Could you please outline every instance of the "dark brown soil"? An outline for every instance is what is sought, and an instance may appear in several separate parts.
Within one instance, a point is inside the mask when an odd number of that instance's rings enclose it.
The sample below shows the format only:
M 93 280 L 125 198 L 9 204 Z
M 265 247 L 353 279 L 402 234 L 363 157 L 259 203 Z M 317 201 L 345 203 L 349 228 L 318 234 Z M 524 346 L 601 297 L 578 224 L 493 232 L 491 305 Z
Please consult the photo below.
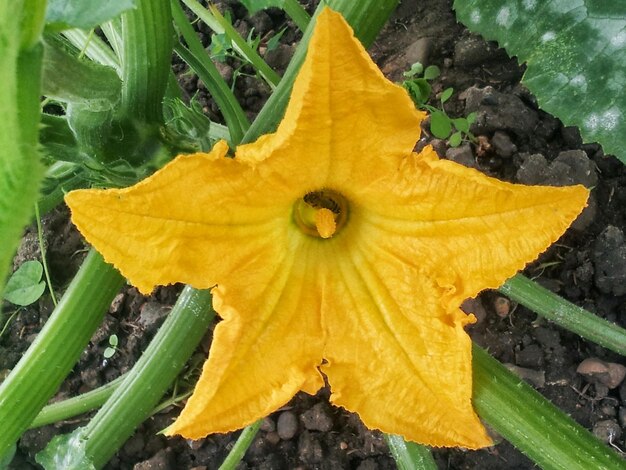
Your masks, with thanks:
M 605 155 L 597 144 L 583 144 L 577 128 L 565 127 L 555 118 L 538 109 L 534 97 L 519 83 L 524 69 L 495 45 L 472 35 L 456 22 L 448 0 L 404 0 L 370 51 L 386 75 L 397 81 L 413 62 L 438 65 L 443 72 L 432 88 L 435 94 L 450 86 L 456 91 L 446 108 L 453 117 L 479 112 L 472 132 L 482 138 L 480 145 L 466 144 L 451 150 L 444 142 L 432 140 L 440 155 L 510 182 L 562 185 L 581 183 L 593 188 L 590 206 L 563 238 L 526 269 L 528 274 L 558 294 L 626 328 L 626 211 L 626 169 L 615 158 Z M 579 363 L 589 357 L 622 364 L 623 358 L 553 325 L 523 307 L 511 303 L 496 292 L 485 292 L 471 305 L 480 320 L 469 329 L 474 340 L 502 362 L 515 366 L 538 390 L 585 427 L 591 429 L 617 450 L 626 449 L 621 433 L 626 430 L 626 384 L 611 389 L 600 383 L 591 383 L 575 371 Z M 390 469 L 396 467 L 380 433 L 365 429 L 358 417 L 328 404 L 329 390 L 322 390 L 315 397 L 300 393 L 287 406 L 268 417 L 238 469 Z M 131 368 L 176 300 L 180 287 L 161 288 L 150 297 L 140 296 L 134 288 L 127 288 L 117 297 L 105 321 L 55 399 L 61 399 L 96 388 Z M 146 421 L 106 467 L 110 469 L 217 469 L 237 437 L 237 433 L 213 436 L 193 442 L 178 438 L 168 439 L 156 433 L 172 422 L 180 409 L 172 407 Z M 67 211 L 62 208 L 47 216 L 44 223 L 54 287 L 60 293 L 80 264 L 83 243 L 68 221 Z M 261 37 L 268 37 L 288 25 L 279 48 L 266 57 L 270 64 L 282 73 L 300 36 L 279 10 L 262 11 L 249 19 L 243 6 L 230 0 L 217 3 L 222 10 L 230 10 L 236 26 L 245 37 L 252 27 Z M 533 468 L 534 464 L 504 440 L 495 447 L 478 451 L 443 449 L 433 451 L 440 468 L 461 469 Z M 15 317 L 0 340 L 0 373 L 13 367 L 49 315 L 53 306 L 46 296 L 33 306 L 24 309 Z M 33 456 L 55 435 L 70 431 L 90 418 L 82 417 L 27 432 L 20 441 L 13 469 L 37 468 Z M 234 86 L 247 112 L 253 118 L 269 95 L 268 87 L 254 77 L 240 76 Z M 205 112 L 218 121 L 221 116 L 200 81 L 184 73 L 185 67 L 178 63 L 175 67 L 189 96 L 197 93 Z M 34 228 L 26 234 L 14 265 L 40 256 Z M 119 337 L 119 350 L 107 361 L 102 354 L 112 333 Z M 219 66 L 225 77 L 231 77 L 238 64 L 231 61 Z M 197 357 L 201 361 L 208 351 L 209 333 Z M 210 31 L 202 25 L 198 26 L 206 44 L 210 41 Z M 10 306 L 5 305 L 0 327 L 8 319 Z

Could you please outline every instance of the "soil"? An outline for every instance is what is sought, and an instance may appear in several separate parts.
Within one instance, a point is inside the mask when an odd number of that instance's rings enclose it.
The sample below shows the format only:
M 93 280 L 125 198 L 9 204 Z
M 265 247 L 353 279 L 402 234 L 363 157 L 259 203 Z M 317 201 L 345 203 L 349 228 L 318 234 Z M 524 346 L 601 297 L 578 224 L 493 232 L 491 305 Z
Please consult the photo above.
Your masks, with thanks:
M 598 144 L 584 144 L 576 127 L 564 127 L 558 119 L 539 110 L 535 99 L 520 83 L 524 68 L 494 44 L 483 41 L 456 23 L 449 0 L 403 1 L 369 52 L 389 78 L 398 81 L 413 62 L 438 65 L 443 73 L 433 84 L 434 95 L 451 86 L 456 91 L 445 108 L 454 118 L 476 111 L 479 115 L 472 129 L 480 142 L 449 149 L 445 142 L 426 136 L 442 156 L 508 181 L 535 184 L 566 185 L 580 183 L 593 188 L 591 203 L 573 227 L 525 272 L 556 293 L 626 328 L 626 211 L 626 169 L 615 157 L 605 155 Z M 555 326 L 491 290 L 470 301 L 468 308 L 477 313 L 479 321 L 468 330 L 474 340 L 525 378 L 551 401 L 618 451 L 626 449 L 622 435 L 626 428 L 626 383 L 605 374 L 577 373 L 577 366 L 587 358 L 597 367 L 624 362 L 620 356 Z M 300 392 L 289 404 L 267 418 L 238 469 L 390 469 L 396 467 L 380 432 L 365 429 L 357 416 L 328 404 L 329 390 L 325 388 L 314 397 Z M 128 286 L 116 298 L 104 322 L 54 400 L 59 400 L 96 388 L 128 370 L 139 357 L 174 303 L 181 286 L 161 288 L 147 298 Z M 147 420 L 109 463 L 106 469 L 217 469 L 239 434 L 213 435 L 197 442 L 157 435 L 179 413 L 179 407 L 171 407 Z M 85 249 L 82 240 L 69 223 L 67 209 L 60 208 L 43 219 L 54 288 L 60 294 L 79 266 Z M 246 37 L 251 28 L 265 40 L 287 26 L 278 48 L 265 54 L 268 62 L 282 74 L 301 35 L 279 9 L 260 12 L 250 18 L 242 5 L 231 0 L 216 3 L 222 11 L 229 11 L 238 30 Z M 535 465 L 509 444 L 496 436 L 497 446 L 483 450 L 437 449 L 433 453 L 441 469 L 527 469 Z M 36 305 L 23 309 L 11 321 L 0 340 L 0 374 L 12 368 L 52 312 L 51 300 L 46 295 Z M 33 457 L 54 435 L 65 433 L 86 422 L 90 416 L 82 417 L 29 431 L 20 440 L 13 469 L 38 468 Z M 234 88 L 251 119 L 260 109 L 271 91 L 259 79 L 239 74 Z M 195 93 L 207 115 L 220 122 L 221 116 L 202 84 L 175 60 L 175 68 L 189 97 Z M 29 228 L 14 263 L 40 258 L 35 229 Z M 118 351 L 108 360 L 102 355 L 112 333 L 119 337 Z M 222 74 L 231 81 L 238 65 L 231 60 L 219 65 Z M 198 27 L 205 44 L 210 42 L 210 31 L 200 23 Z M 8 320 L 11 307 L 5 304 L 0 327 Z M 197 353 L 201 359 L 208 352 L 208 338 Z

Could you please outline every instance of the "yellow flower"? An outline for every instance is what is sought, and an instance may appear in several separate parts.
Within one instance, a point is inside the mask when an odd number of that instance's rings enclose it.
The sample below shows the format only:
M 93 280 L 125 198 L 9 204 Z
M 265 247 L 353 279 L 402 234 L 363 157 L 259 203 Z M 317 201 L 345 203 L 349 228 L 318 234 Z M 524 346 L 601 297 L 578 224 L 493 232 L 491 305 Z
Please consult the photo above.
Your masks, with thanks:
M 198 288 L 212 288 L 214 307 L 224 320 L 217 325 L 208 360 L 192 397 L 168 433 L 194 438 L 240 428 L 284 406 L 300 389 L 313 394 L 323 385 L 322 372 L 332 388 L 332 402 L 358 414 L 367 426 L 430 445 L 478 448 L 492 443 L 472 408 L 471 342 L 462 327 L 475 320 L 458 309 L 462 301 L 486 288 L 496 288 L 557 239 L 584 207 L 588 193 L 584 187 L 529 187 L 505 183 L 437 157 L 430 146 L 418 154 L 412 153 L 424 114 L 417 111 L 403 89 L 384 78 L 341 16 L 327 8 L 319 16 L 306 59 L 295 83 L 289 106 L 278 130 L 236 150 L 235 158 L 226 157 L 227 145 L 220 141 L 209 154 L 182 155 L 146 180 L 126 190 L 76 190 L 66 197 L 74 222 L 87 239 L 136 286 L 147 294 L 157 285 L 184 282 Z

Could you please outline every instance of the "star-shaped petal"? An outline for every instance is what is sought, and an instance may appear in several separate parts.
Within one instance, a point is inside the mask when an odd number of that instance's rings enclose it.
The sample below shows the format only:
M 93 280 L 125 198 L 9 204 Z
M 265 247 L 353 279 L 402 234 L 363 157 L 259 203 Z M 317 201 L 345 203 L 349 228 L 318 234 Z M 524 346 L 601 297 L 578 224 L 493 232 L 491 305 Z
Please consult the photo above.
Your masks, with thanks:
M 439 159 L 430 147 L 418 154 L 412 153 L 423 117 L 401 87 L 386 81 L 341 16 L 326 7 L 319 16 L 305 62 L 297 78 L 286 113 L 277 131 L 236 149 L 235 158 L 226 157 L 226 145 L 219 142 L 209 154 L 182 155 L 145 181 L 124 190 L 78 190 L 66 196 L 73 220 L 85 237 L 143 293 L 159 285 L 182 281 L 198 288 L 213 288 L 214 307 L 223 319 L 216 327 L 210 353 L 195 391 L 169 433 L 194 438 L 241 428 L 283 406 L 299 390 L 315 393 L 323 384 L 320 370 L 329 379 L 333 402 L 359 414 L 366 425 L 430 445 L 478 448 L 492 443 L 472 408 L 471 344 L 463 327 L 474 319 L 458 309 L 462 300 L 486 288 L 497 287 L 554 242 L 583 209 L 589 192 L 583 187 L 555 188 L 514 185 L 489 178 L 476 171 Z

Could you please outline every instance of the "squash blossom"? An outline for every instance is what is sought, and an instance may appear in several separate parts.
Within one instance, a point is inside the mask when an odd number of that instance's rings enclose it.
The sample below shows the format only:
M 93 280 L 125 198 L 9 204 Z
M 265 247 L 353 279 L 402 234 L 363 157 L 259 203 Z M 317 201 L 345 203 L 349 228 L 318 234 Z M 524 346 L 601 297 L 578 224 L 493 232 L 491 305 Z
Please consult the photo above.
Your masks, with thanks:
M 342 17 L 326 7 L 319 16 L 304 63 L 295 82 L 287 111 L 276 132 L 237 148 L 234 159 L 227 156 L 227 143 L 218 142 L 209 154 L 180 155 L 154 175 L 127 189 L 73 191 L 66 196 L 73 221 L 85 237 L 144 294 L 156 286 L 182 282 L 201 289 L 212 288 L 214 308 L 221 316 L 202 375 L 184 410 L 167 432 L 193 439 L 239 429 L 285 405 L 300 390 L 313 394 L 329 380 L 333 403 L 357 413 L 367 426 L 433 446 L 483 447 L 492 444 L 472 406 L 471 342 L 463 327 L 476 319 L 458 308 L 464 299 L 500 285 L 559 238 L 585 205 L 589 192 L 581 186 L 558 188 L 508 184 L 438 157 L 431 147 L 413 153 L 425 114 L 417 110 L 404 90 L 384 78 Z

